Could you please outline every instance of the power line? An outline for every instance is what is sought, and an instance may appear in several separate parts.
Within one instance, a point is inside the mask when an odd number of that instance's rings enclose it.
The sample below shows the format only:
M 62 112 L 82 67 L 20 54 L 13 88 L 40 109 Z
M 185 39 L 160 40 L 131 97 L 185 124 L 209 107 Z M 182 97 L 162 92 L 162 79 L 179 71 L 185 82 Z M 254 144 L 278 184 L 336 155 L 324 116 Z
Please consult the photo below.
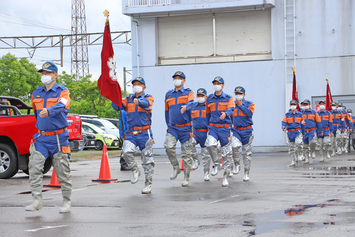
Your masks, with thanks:
M 18 22 L 3 21 L 3 20 L 1 21 L 14 24 L 20 24 L 28 26 L 38 27 L 50 29 L 55 30 L 60 30 L 70 32 L 70 30 L 54 26 L 35 21 L 20 17 L 16 16 L 15 16 L 1 12 L 0 11 L 0 18 L 1 17 L 6 17 L 7 20 L 13 20 Z M 1 16 L 1 15 L 5 15 L 3 16 Z M 24 21 L 26 22 L 23 22 Z

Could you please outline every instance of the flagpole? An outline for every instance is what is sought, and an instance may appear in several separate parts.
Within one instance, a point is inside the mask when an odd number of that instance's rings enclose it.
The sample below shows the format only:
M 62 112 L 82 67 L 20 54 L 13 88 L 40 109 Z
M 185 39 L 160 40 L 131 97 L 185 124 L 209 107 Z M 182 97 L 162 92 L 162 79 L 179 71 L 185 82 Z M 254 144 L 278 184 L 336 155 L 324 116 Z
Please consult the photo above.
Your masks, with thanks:
M 121 138 L 122 140 L 125 135 L 124 127 L 123 122 L 122 111 L 121 107 L 118 106 L 119 110 L 119 116 L 120 124 L 122 131 L 123 137 Z M 105 26 L 106 24 L 108 27 L 109 34 L 110 38 L 110 40 L 112 40 L 111 35 L 109 23 L 109 11 L 106 9 L 103 13 L 106 18 Z

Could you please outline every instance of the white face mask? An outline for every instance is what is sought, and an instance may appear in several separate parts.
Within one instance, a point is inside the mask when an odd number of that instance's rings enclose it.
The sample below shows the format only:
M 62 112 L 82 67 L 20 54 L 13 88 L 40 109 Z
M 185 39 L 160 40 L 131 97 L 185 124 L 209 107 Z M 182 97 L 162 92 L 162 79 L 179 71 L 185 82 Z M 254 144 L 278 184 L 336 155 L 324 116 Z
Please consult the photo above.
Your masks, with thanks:
M 351 115 L 352 117 L 352 113 L 348 113 L 350 117 Z
M 221 91 L 222 87 L 222 85 L 214 85 L 213 87 L 216 92 L 217 92 Z
M 235 95 L 235 99 L 240 101 L 243 100 L 243 95 Z
M 332 109 L 335 110 L 336 110 L 337 107 L 336 106 L 332 106 Z
M 296 105 L 292 105 L 290 106 L 291 110 L 294 110 L 298 107 Z
M 310 109 L 310 106 L 308 105 L 306 106 L 304 106 L 305 111 L 306 110 Z
M 133 87 L 133 92 L 136 94 L 138 94 L 142 92 L 143 90 L 144 89 L 140 86 L 137 85 Z
M 342 107 L 337 107 L 338 112 L 339 111 L 342 111 Z
M 173 82 L 174 86 L 177 87 L 181 86 L 182 82 L 182 80 L 178 79 L 174 79 Z
M 324 110 L 325 109 L 325 105 L 321 105 L 318 107 L 322 110 Z
M 205 97 L 197 97 L 197 102 L 201 104 L 205 103 L 206 100 Z
M 48 75 L 42 75 L 41 78 L 41 80 L 44 85 L 48 85 L 52 83 L 52 76 Z

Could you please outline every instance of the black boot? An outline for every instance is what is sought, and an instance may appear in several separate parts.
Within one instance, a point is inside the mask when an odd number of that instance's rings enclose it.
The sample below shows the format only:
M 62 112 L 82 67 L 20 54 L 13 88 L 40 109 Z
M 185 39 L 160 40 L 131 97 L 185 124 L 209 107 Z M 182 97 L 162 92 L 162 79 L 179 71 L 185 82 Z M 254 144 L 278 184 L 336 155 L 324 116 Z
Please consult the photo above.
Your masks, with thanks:
M 128 166 L 126 162 L 123 158 L 122 156 L 120 159 L 120 161 L 121 169 L 119 170 L 124 171 L 130 171 L 131 170 Z

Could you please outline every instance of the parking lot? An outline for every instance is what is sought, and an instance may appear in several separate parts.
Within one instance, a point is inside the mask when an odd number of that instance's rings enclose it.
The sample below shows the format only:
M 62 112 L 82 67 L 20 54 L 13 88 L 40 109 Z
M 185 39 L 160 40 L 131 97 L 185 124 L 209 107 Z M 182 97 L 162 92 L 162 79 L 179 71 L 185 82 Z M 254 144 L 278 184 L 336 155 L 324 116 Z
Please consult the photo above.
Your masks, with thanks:
M 0 180 L 0 236 L 208 236 L 298 236 L 354 236 L 355 228 L 353 224 L 355 220 L 355 154 L 353 150 L 352 153 L 332 158 L 324 163 L 312 159 L 311 164 L 289 169 L 290 159 L 288 153 L 254 153 L 249 182 L 242 182 L 242 173 L 231 178 L 229 187 L 221 188 L 223 171 L 206 183 L 203 179 L 203 167 L 191 172 L 190 186 L 185 188 L 180 187 L 184 174 L 180 174 L 176 180 L 169 180 L 172 168 L 166 156 L 155 156 L 156 162 L 152 194 L 142 195 L 141 190 L 145 184 L 143 172 L 138 183 L 133 185 L 129 181 L 132 173 L 119 171 L 119 157 L 109 157 L 112 178 L 118 179 L 117 183 L 102 184 L 90 181 L 99 177 L 100 159 L 93 157 L 89 159 L 77 158 L 71 162 L 73 184 L 72 211 L 67 214 L 59 214 L 58 211 L 62 201 L 60 189 L 43 188 L 43 210 L 36 212 L 25 212 L 24 207 L 32 201 L 27 174 L 19 173 L 9 180 Z M 43 184 L 49 184 L 51 177 L 51 171 L 44 176 Z

